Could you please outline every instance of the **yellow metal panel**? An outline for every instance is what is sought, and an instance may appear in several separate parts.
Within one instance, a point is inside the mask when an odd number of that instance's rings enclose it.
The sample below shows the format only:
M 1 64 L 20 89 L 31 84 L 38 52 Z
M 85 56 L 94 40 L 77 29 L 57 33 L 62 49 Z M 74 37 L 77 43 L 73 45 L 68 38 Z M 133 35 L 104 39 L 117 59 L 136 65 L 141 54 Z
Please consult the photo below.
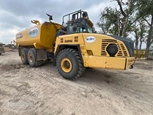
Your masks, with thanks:
M 47 49 L 51 51 L 53 50 L 53 43 L 55 42 L 55 38 L 57 30 L 62 27 L 61 26 L 61 25 L 56 23 L 52 23 L 46 22 L 42 24 L 40 24 L 25 30 L 17 34 L 16 39 L 16 41 L 17 45 L 24 46 L 34 46 L 36 48 L 41 49 L 39 48 L 43 49 Z
M 93 54 L 93 55 L 98 56 L 102 55 L 101 54 L 102 48 L 102 39 L 108 39 L 108 38 L 113 40 L 117 40 L 109 36 L 101 34 L 87 33 L 83 33 L 84 41 L 85 41 L 85 45 L 87 50 L 92 50 Z M 89 39 L 93 37 L 95 38 L 95 41 L 91 42 L 88 42 L 87 39 L 89 36 Z
M 43 49 L 44 47 L 36 43 L 33 44 L 36 49 Z
M 42 45 L 46 48 L 53 49 L 53 43 L 54 43 L 56 38 L 54 37 L 56 37 L 56 33 L 57 31 L 61 26 L 57 24 L 53 23 L 44 24 L 46 23 L 44 23 L 41 28 L 40 43 Z
M 25 41 L 25 39 L 23 39 L 23 34 L 24 33 L 20 32 L 16 34 L 16 44 L 18 47 L 20 43 Z
M 31 28 L 26 30 L 25 37 L 25 43 L 23 44 L 28 45 L 34 45 L 34 43 L 41 44 L 40 41 L 41 27 L 43 25 L 39 25 L 35 26 Z M 33 30 L 34 29 L 38 29 L 38 33 L 35 37 L 31 37 L 29 36 L 29 32 Z
M 118 45 L 117 45 L 119 50 L 118 51 L 115 56 L 119 56 L 119 53 L 123 54 L 122 55 L 122 56 L 127 57 L 128 56 L 129 57 L 130 56 L 127 48 L 125 44 L 121 41 L 117 40 Z
M 97 34 L 83 33 L 83 37 L 85 42 L 86 50 L 92 50 L 93 54 L 96 55 L 101 55 L 101 45 L 102 39 L 99 37 L 102 37 L 97 35 L 99 34 Z M 97 39 L 93 42 L 91 43 L 86 42 L 86 38 L 91 36 L 93 36 Z
M 56 39 L 56 43 L 54 53 L 55 53 L 58 46 L 59 45 L 66 45 L 64 44 L 74 45 L 79 44 L 80 46 L 84 46 L 85 48 L 84 44 L 84 40 L 82 34 L 83 33 L 77 33 L 79 34 L 74 34 L 64 35 L 58 36 Z M 76 43 L 76 39 L 77 37 L 78 41 Z
M 123 42 L 114 38 L 113 37 L 102 34 L 85 33 L 83 33 L 83 34 L 84 40 L 85 42 L 86 50 L 91 50 L 94 56 L 108 56 L 109 58 L 109 55 L 107 51 L 106 50 L 107 46 L 110 44 L 116 44 L 118 48 L 118 51 L 115 56 L 125 57 L 129 56 L 129 54 L 128 50 Z M 89 38 L 89 42 L 88 40 Z
M 130 57 L 132 58 L 127 58 L 111 57 L 107 57 L 91 56 L 86 56 L 88 57 L 84 57 L 84 66 L 87 67 L 103 68 L 106 69 L 116 69 L 121 70 L 128 69 L 130 66 L 131 65 L 134 63 L 134 58 Z M 128 62 L 131 61 L 130 63 L 127 63 L 127 61 L 128 59 Z
M 40 44 L 40 29 L 42 25 L 43 24 L 39 25 L 38 25 L 27 29 L 19 33 L 23 35 L 22 36 L 21 38 L 16 38 L 16 43 L 22 46 L 30 46 L 34 45 L 34 43 Z M 39 30 L 38 31 L 35 36 L 31 37 L 29 36 L 29 32 L 35 29 Z
M 133 65 L 136 60 L 135 57 L 128 57 L 127 60 L 126 65 L 126 69 L 127 69 L 132 65 Z

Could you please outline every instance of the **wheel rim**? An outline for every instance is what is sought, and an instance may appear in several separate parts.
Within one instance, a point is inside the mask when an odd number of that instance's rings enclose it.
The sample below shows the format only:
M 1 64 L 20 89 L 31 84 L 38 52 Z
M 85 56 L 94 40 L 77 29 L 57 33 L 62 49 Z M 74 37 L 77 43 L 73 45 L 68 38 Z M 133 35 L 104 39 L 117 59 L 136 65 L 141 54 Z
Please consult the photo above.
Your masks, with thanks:
M 24 60 L 25 58 L 24 54 L 21 54 L 21 59 Z
M 29 60 L 31 64 L 33 62 L 33 58 L 32 54 L 29 54 Z
M 62 59 L 61 63 L 61 67 L 63 71 L 67 73 L 71 71 L 72 69 L 72 65 L 71 61 L 67 58 L 63 58 L 65 59 Z

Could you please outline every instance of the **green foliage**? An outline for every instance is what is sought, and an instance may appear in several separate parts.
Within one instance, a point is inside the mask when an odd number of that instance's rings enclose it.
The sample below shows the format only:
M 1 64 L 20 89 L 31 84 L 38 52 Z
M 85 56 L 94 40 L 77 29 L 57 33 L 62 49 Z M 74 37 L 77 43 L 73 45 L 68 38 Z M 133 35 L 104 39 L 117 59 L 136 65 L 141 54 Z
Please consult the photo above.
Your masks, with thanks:
M 97 24 L 102 30 L 102 33 L 106 34 L 108 33 L 112 34 L 110 33 L 114 34 L 117 33 L 117 23 L 116 25 L 117 19 L 117 13 L 116 9 L 112 9 L 111 7 L 106 7 L 102 13 L 101 11 L 100 20 Z
M 143 17 L 150 16 L 148 15 L 153 15 L 153 0 L 137 0 L 137 4 L 139 12 L 139 16 L 140 15 Z
M 131 32 L 131 26 L 132 26 L 134 21 L 135 21 L 137 17 L 133 15 L 133 13 L 135 10 L 136 2 L 132 0 L 132 3 L 131 1 L 129 6 L 127 2 L 123 3 L 123 2 L 118 5 L 121 5 L 120 9 L 114 8 L 114 9 L 110 7 L 106 7 L 101 13 L 100 15 L 100 19 L 98 23 L 97 22 L 97 26 L 101 28 L 102 32 L 102 33 L 107 34 L 111 34 L 121 36 L 128 36 L 128 32 Z M 122 31 L 125 30 L 125 33 Z M 114 0 L 116 1 L 118 0 Z
M 100 14 L 100 19 L 98 23 L 97 22 L 97 26 L 101 28 L 103 34 L 111 34 L 126 37 L 130 34 L 133 33 L 135 34 L 135 41 L 138 49 L 138 43 L 140 43 L 140 45 L 139 49 L 141 49 L 142 42 L 146 42 L 147 47 L 146 48 L 146 57 L 148 54 L 149 48 L 151 44 L 152 42 L 153 44 L 153 0 L 126 0 L 126 2 L 122 0 L 112 0 L 115 1 L 118 5 L 118 7 L 116 8 L 106 7 Z

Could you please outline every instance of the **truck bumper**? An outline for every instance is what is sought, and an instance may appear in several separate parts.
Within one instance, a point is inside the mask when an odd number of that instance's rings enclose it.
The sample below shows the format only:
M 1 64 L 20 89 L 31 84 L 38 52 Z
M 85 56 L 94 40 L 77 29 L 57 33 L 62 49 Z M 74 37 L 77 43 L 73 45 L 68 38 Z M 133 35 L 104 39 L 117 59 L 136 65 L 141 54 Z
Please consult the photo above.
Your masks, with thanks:
M 129 58 L 125 57 L 106 57 L 90 56 L 86 56 L 88 57 L 83 57 L 84 62 L 84 66 L 87 67 L 101 68 L 108 69 L 124 70 L 131 68 L 132 68 L 135 61 L 135 57 L 127 57 Z

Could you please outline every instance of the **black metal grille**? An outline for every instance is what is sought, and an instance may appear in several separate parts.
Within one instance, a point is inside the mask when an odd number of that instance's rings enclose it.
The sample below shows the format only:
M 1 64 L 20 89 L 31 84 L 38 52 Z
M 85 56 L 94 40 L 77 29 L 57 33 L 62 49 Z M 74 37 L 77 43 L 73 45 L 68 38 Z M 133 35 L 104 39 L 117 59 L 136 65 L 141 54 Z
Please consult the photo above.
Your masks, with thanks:
M 107 56 L 108 53 L 107 53 L 106 49 L 109 44 L 116 44 L 118 47 L 118 51 L 116 55 L 117 56 L 128 56 L 128 53 L 125 46 L 123 44 L 119 44 L 118 45 L 117 40 L 109 39 L 102 39 L 101 55 L 103 56 Z

